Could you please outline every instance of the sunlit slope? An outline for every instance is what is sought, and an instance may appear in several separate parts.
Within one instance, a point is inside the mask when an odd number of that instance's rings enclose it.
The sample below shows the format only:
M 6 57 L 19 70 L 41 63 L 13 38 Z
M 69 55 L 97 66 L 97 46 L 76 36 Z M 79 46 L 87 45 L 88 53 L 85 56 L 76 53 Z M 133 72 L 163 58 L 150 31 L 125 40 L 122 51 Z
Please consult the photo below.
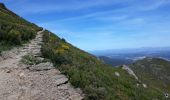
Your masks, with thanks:
M 25 42 L 35 37 L 36 33 L 36 32 L 40 30 L 40 28 L 34 24 L 27 21 L 17 15 L 11 11 L 6 8 L 4 4 L 0 3 L 0 51 L 5 50 L 17 45 L 20 45 Z
M 170 62 L 162 59 L 156 58 L 148 58 L 138 61 L 132 65 L 131 66 L 131 67 L 137 75 L 139 78 L 140 79 L 151 87 L 156 88 L 160 91 L 164 92 L 165 93 L 169 92 L 170 94 Z
M 56 66 L 56 68 L 58 68 L 66 75 L 67 75 L 71 83 L 76 87 L 77 87 L 81 88 L 86 95 L 87 96 L 85 96 L 87 100 L 140 100 L 150 100 L 154 99 L 163 100 L 164 96 L 162 92 L 158 91 L 154 88 L 150 87 L 144 88 L 140 82 L 130 75 L 124 70 L 120 68 L 114 68 L 110 66 L 104 64 L 94 56 L 83 51 L 66 42 L 64 39 L 61 39 L 52 33 L 48 31 L 44 31 L 44 42 L 42 50 L 43 56 L 51 60 Z M 138 87 L 137 84 L 141 84 Z M 119 75 L 115 74 L 118 73 Z

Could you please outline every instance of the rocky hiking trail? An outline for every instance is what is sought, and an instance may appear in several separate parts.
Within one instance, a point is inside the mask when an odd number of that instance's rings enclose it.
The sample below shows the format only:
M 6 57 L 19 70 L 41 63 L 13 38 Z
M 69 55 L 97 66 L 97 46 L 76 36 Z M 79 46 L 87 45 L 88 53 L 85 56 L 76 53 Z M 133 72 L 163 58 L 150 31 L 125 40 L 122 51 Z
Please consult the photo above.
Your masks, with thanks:
M 15 48 L 9 51 L 3 52 L 0 57 L 0 100 L 79 100 L 83 99 L 82 93 L 80 89 L 76 89 L 71 86 L 69 82 L 67 77 L 60 73 L 60 71 L 54 68 L 52 63 L 47 61 L 42 61 L 45 59 L 41 57 L 41 53 L 42 33 L 44 31 L 40 31 L 39 33 L 38 31 L 36 38 L 32 40 L 27 44 L 26 44 L 22 47 Z M 28 65 L 21 62 L 21 60 L 24 58 L 22 57 L 28 55 L 32 55 L 36 58 L 43 62 L 41 62 L 35 65 Z

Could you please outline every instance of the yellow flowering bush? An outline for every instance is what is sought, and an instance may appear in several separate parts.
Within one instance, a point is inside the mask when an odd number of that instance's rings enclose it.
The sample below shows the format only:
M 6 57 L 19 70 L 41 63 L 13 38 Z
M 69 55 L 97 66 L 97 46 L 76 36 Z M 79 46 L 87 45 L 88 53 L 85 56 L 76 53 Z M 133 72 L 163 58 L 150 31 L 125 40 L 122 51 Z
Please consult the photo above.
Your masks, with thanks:
M 64 44 L 63 43 L 61 47 L 66 50 L 69 50 L 69 46 L 68 46 Z
M 65 50 L 61 48 L 59 49 L 58 50 L 57 48 L 56 53 L 60 53 L 61 54 L 65 52 Z

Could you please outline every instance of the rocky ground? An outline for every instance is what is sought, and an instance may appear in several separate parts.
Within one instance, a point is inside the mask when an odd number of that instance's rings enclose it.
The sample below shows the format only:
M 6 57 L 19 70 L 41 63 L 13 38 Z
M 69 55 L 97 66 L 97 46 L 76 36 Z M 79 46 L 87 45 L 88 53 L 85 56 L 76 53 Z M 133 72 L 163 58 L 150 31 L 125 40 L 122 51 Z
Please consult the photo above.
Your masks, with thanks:
M 41 52 L 40 52 L 42 40 L 42 32 L 38 32 L 38 33 L 35 39 L 34 39 L 29 43 L 24 45 L 23 47 L 15 48 L 9 51 L 5 52 L 2 53 L 0 57 L 0 100 L 81 100 L 83 97 L 80 89 L 76 89 L 72 87 L 68 81 L 68 78 L 60 73 L 60 71 L 54 68 L 53 64 L 47 61 L 44 61 L 44 58 L 41 57 Z M 24 63 L 22 60 L 24 55 L 25 56 L 27 55 L 31 55 L 35 57 L 35 58 L 39 60 L 39 63 L 30 65 L 31 64 Z

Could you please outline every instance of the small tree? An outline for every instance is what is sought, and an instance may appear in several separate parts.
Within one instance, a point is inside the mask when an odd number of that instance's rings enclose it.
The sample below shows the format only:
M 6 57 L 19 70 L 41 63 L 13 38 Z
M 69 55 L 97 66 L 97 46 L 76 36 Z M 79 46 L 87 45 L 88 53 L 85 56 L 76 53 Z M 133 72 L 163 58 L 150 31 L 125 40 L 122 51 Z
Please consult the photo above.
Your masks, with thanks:
M 60 40 L 65 43 L 66 43 L 66 40 L 63 38 Z

